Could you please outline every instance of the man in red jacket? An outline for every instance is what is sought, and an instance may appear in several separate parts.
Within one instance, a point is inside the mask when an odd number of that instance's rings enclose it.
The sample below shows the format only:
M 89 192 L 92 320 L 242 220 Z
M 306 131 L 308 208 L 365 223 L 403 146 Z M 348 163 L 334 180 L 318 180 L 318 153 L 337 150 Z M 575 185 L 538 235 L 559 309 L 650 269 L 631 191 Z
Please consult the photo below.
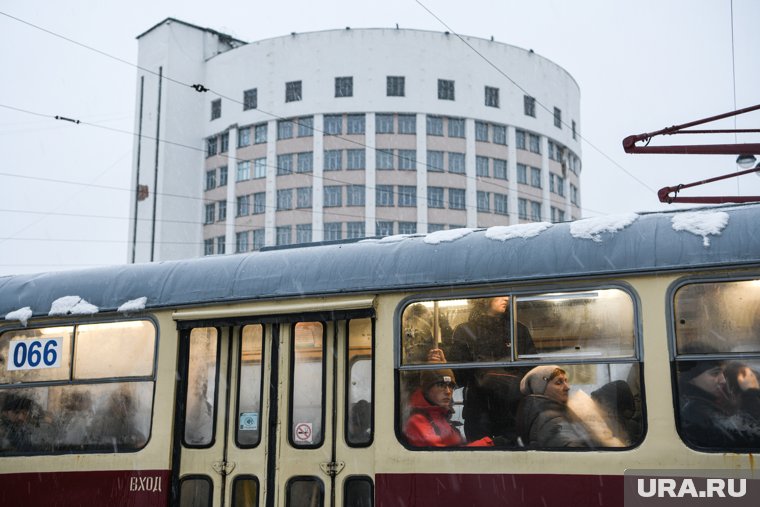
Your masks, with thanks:
M 467 445 L 472 446 L 492 446 L 495 445 L 489 436 L 468 444 L 464 440 L 459 431 L 452 425 L 451 418 L 453 411 L 453 392 L 456 387 L 455 379 L 452 369 L 440 369 L 438 370 L 424 370 L 421 375 L 421 387 L 415 390 L 410 397 L 411 414 L 406 423 L 404 431 L 410 445 L 417 447 L 446 447 Z

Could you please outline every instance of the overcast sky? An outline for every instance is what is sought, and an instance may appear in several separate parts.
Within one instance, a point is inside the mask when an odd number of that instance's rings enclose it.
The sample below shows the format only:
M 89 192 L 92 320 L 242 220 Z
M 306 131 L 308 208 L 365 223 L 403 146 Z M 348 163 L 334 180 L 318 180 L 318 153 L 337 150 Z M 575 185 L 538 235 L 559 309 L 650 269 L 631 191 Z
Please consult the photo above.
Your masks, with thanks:
M 131 170 L 137 69 L 46 32 L 42 29 L 135 64 L 137 53 L 137 36 L 169 16 L 251 41 L 285 34 L 335 28 L 399 27 L 443 31 L 447 29 L 414 0 L 232 1 L 196 2 L 169 0 L 132 0 L 128 2 L 30 0 L 4 0 L 0 5 L 0 146 L 3 157 L 0 169 L 0 275 L 126 263 Z M 627 155 L 620 144 L 627 135 L 647 132 L 760 103 L 760 1 L 751 0 L 692 0 L 588 1 L 494 0 L 420 0 L 455 32 L 495 40 L 530 49 L 564 67 L 580 85 L 582 150 L 581 197 L 584 217 L 672 208 L 657 201 L 656 189 L 736 171 L 735 156 Z M 683 195 L 760 195 L 760 178 L 750 175 L 684 192 Z M 737 117 L 738 128 L 760 128 L 760 112 Z M 506 88 L 512 85 L 484 62 L 483 73 Z M 738 135 L 738 142 L 758 142 L 760 134 Z M 653 144 L 681 143 L 684 139 L 673 137 L 656 139 Z M 88 125 L 53 120 L 55 115 L 82 120 Z M 733 134 L 701 141 L 734 142 Z M 714 127 L 733 128 L 735 120 L 723 120 Z

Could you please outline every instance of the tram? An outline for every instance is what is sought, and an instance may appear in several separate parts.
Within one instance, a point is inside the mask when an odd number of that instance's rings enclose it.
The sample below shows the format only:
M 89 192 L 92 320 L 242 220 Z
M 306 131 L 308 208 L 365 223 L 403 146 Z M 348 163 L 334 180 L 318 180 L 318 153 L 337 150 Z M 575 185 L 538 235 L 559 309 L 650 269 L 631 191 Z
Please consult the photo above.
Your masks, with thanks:
M 0 504 L 74 506 L 272 506 L 623 505 L 625 470 L 713 470 L 757 476 L 752 455 L 760 449 L 749 424 L 730 434 L 738 412 L 726 410 L 726 422 L 691 419 L 683 400 L 708 366 L 721 365 L 721 391 L 729 394 L 729 364 L 760 371 L 760 204 L 623 215 L 555 224 L 541 223 L 272 249 L 248 254 L 0 278 L 0 458 Z M 549 441 L 525 429 L 527 396 L 548 396 L 551 379 L 540 373 L 559 369 L 569 390 L 567 405 L 585 436 Z M 409 401 L 419 392 L 431 405 L 433 386 L 448 393 L 442 413 L 454 441 L 413 440 L 408 433 L 411 418 L 423 412 Z M 475 324 L 477 312 L 497 317 L 496 354 L 477 352 L 487 331 Z M 692 432 L 694 424 L 714 424 L 706 433 Z M 484 432 L 488 445 L 469 446 Z M 469 356 L 456 350 L 469 343 Z

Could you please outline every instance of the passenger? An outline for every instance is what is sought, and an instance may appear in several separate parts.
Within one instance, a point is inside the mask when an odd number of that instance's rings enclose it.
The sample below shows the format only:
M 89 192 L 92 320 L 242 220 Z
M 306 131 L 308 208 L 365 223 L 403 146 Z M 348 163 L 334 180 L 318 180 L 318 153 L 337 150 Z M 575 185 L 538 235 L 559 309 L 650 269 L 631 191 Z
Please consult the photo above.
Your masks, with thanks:
M 135 419 L 135 404 L 131 393 L 124 389 L 112 392 L 109 396 L 101 419 L 91 427 L 93 436 L 98 439 L 98 443 L 111 446 L 114 452 L 121 450 L 131 450 L 138 449 L 146 443 L 147 439 L 137 426 Z
M 499 435 L 512 445 L 516 440 L 515 420 L 517 408 L 522 397 L 519 390 L 520 379 L 530 368 L 486 368 L 460 371 L 460 379 L 465 388 L 463 416 L 465 433 L 468 439 L 472 441 L 486 436 Z M 486 362 L 509 361 L 512 357 L 510 337 L 509 296 L 470 300 L 471 311 L 468 321 L 455 328 L 451 346 L 445 350 L 448 362 Z M 516 326 L 517 354 L 534 354 L 536 350 L 528 328 L 519 322 Z
M 641 435 L 641 423 L 636 418 L 636 409 L 634 396 L 630 387 L 626 381 L 618 380 L 606 384 L 591 393 L 591 397 L 604 414 L 608 425 L 614 437 L 618 438 L 626 447 L 638 441 Z
M 404 363 L 409 364 L 428 362 L 444 362 L 444 357 L 435 334 L 434 314 L 425 306 L 419 302 L 408 307 L 404 312 L 402 326 L 404 335 L 403 339 L 404 349 Z M 450 338 L 452 331 L 445 314 L 439 312 L 438 319 L 438 329 L 440 329 L 440 339 L 446 341 Z
M 454 373 L 449 369 L 424 370 L 421 375 L 421 387 L 414 391 L 410 399 L 411 409 L 411 414 L 405 424 L 404 432 L 410 445 L 417 447 L 449 447 L 465 445 L 474 446 L 494 446 L 493 440 L 487 437 L 471 443 L 466 444 L 460 433 L 451 422 L 451 417 L 453 413 L 453 392 L 456 387 Z
M 546 365 L 533 368 L 524 376 L 520 384 L 520 390 L 526 397 L 521 401 L 517 417 L 517 428 L 522 444 L 528 447 L 551 448 L 578 447 L 598 447 L 599 443 L 592 436 L 581 420 L 568 406 L 570 386 L 565 370 L 555 365 Z
M 8 394 L 3 401 L 2 408 L 0 411 L 0 438 L 2 442 L 2 449 L 13 451 L 28 451 L 32 449 L 31 434 L 31 418 L 34 404 L 32 400 L 26 397 L 12 394 Z
M 724 374 L 726 381 L 729 394 L 734 402 L 736 409 L 757 420 L 760 421 L 760 383 L 756 372 L 746 364 L 742 362 L 734 361 L 725 366 Z

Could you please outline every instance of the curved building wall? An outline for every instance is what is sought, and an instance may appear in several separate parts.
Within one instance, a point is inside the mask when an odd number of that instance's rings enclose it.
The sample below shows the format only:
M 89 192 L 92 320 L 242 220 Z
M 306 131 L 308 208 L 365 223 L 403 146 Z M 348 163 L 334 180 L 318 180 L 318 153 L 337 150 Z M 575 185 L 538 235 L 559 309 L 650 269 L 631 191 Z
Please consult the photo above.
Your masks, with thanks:
M 217 94 L 173 88 L 171 100 L 193 103 L 193 130 L 202 125 L 203 137 L 185 140 L 194 145 L 204 142 L 197 179 L 192 168 L 184 168 L 184 177 L 201 186 L 196 214 L 202 218 L 202 249 L 188 255 L 240 252 L 271 245 L 405 233 L 422 233 L 457 227 L 484 227 L 532 221 L 561 221 L 580 217 L 579 87 L 563 68 L 531 51 L 483 39 L 464 37 L 469 45 L 513 79 L 534 98 L 535 102 L 454 35 L 427 31 L 388 29 L 345 29 L 285 36 L 227 48 L 192 64 L 202 72 L 203 84 Z M 217 33 L 169 20 L 140 37 L 141 46 L 153 46 L 161 31 L 171 32 L 161 39 L 170 45 L 183 42 L 178 32 L 209 38 Z M 175 140 L 183 137 L 180 123 L 164 137 Z

